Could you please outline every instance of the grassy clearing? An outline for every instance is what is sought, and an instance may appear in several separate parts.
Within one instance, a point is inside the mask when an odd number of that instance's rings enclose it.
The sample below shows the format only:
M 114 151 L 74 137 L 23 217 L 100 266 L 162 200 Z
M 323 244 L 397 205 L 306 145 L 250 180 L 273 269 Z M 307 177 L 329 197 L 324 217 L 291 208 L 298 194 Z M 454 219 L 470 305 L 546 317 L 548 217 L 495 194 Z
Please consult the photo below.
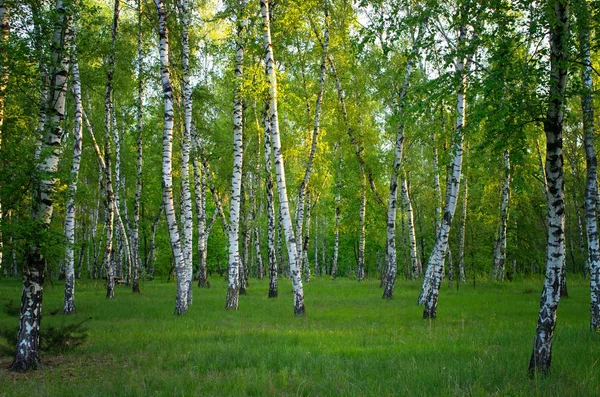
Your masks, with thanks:
M 194 303 L 185 316 L 173 316 L 175 284 L 156 281 L 142 284 L 142 295 L 133 295 L 124 287 L 119 287 L 114 301 L 105 300 L 103 284 L 92 281 L 78 282 L 76 293 L 77 314 L 69 318 L 61 314 L 63 285 L 46 288 L 44 302 L 45 322 L 54 325 L 82 320 L 90 316 L 88 340 L 77 350 L 57 356 L 42 355 L 46 367 L 30 374 L 13 374 L 6 371 L 12 357 L 0 356 L 0 395 L 52 396 L 65 395 L 99 396 L 296 395 L 328 396 L 520 395 L 586 396 L 600 394 L 600 336 L 589 332 L 589 290 L 585 280 L 570 280 L 570 297 L 561 301 L 554 347 L 553 371 L 550 376 L 530 379 L 526 372 L 533 339 L 542 281 L 523 281 L 501 284 L 462 285 L 460 291 L 443 289 L 438 309 L 439 318 L 433 321 L 421 320 L 422 308 L 415 306 L 420 282 L 398 282 L 393 301 L 382 300 L 377 281 L 369 281 L 359 284 L 351 280 L 312 279 L 305 287 L 307 318 L 293 318 L 291 284 L 282 280 L 279 299 L 267 299 L 268 281 L 252 280 L 247 296 L 241 296 L 239 312 L 225 311 L 226 282 L 214 279 L 210 290 L 194 289 Z M 11 299 L 20 301 L 19 281 L 2 279 L 0 283 L 0 305 Z M 0 327 L 14 327 L 17 321 L 1 313 Z M 60 314 L 47 314 L 58 309 Z

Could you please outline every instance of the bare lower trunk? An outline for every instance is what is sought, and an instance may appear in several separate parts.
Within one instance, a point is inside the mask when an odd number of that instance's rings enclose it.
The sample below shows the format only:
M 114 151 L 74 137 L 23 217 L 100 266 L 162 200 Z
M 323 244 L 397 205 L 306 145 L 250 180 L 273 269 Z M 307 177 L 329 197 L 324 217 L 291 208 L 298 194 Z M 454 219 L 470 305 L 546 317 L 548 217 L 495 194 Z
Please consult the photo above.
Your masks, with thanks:
M 290 266 L 290 275 L 292 279 L 292 285 L 294 300 L 294 313 L 297 317 L 305 315 L 305 311 L 303 287 L 299 266 L 300 262 L 297 253 L 296 244 L 289 207 L 284 164 L 279 129 L 277 102 L 277 83 L 270 30 L 269 13 L 269 0 L 260 0 L 263 23 L 266 75 L 268 80 L 270 107 L 270 120 L 272 127 L 272 133 L 277 185 L 278 186 L 280 210 L 282 216 L 285 235 L 287 243 L 288 258 Z
M 247 20 L 243 15 L 247 2 L 243 0 L 238 13 L 237 35 L 235 63 L 235 76 L 233 122 L 234 127 L 233 148 L 234 157 L 232 181 L 232 187 L 230 211 L 229 242 L 228 279 L 228 290 L 225 307 L 228 309 L 237 310 L 240 290 L 239 279 L 240 262 L 239 243 L 240 196 L 241 192 L 243 160 L 243 100 L 240 91 L 243 75 L 244 44 L 243 35 L 247 24 Z
M 10 29 L 10 6 L 6 0 L 0 0 L 0 19 L 1 39 L 0 48 L 0 150 L 2 146 L 2 130 L 4 119 L 5 99 L 9 76 L 8 63 L 8 51 L 6 50 L 8 42 Z M 3 212 L 1 202 L 0 203 L 0 268 L 2 268 L 5 276 L 7 272 L 7 268 L 3 262 L 3 252 L 4 248 L 3 243 L 2 229 L 3 219 Z
M 342 164 L 342 149 L 340 144 L 338 142 L 336 148 L 339 152 L 337 176 L 337 181 L 335 203 L 336 203 L 335 210 L 335 222 L 334 243 L 334 247 L 333 258 L 330 272 L 332 279 L 335 279 L 337 274 L 338 257 L 339 247 L 339 231 L 341 210 L 340 206 L 341 198 L 341 192 L 342 182 L 341 178 Z
M 510 162 L 508 149 L 504 151 L 504 164 L 505 176 L 501 196 L 500 224 L 498 240 L 497 241 L 494 255 L 493 272 L 493 276 L 496 281 L 504 281 L 506 257 L 507 235 L 507 228 L 510 193 Z
M 26 254 L 26 265 L 23 271 L 23 287 L 19 325 L 14 359 L 9 370 L 22 372 L 37 368 L 40 363 L 39 353 L 40 341 L 40 324 L 42 312 L 44 273 L 46 262 L 42 252 L 44 231 L 49 229 L 53 211 L 53 205 L 57 182 L 57 174 L 61 151 L 61 141 L 63 137 L 62 123 L 64 119 L 69 57 L 68 58 L 69 38 L 70 10 L 64 7 L 61 0 L 57 0 L 56 7 L 54 30 L 52 38 L 52 62 L 50 72 L 50 85 L 48 106 L 49 116 L 45 125 L 39 160 L 36 164 L 37 177 L 33 182 L 33 203 L 32 220 L 33 227 Z
M 412 204 L 410 197 L 407 178 L 404 178 L 402 185 L 402 190 L 406 211 L 408 227 L 409 242 L 409 246 L 411 269 L 410 274 L 413 279 L 420 277 L 422 273 L 422 267 L 418 256 L 417 247 L 417 242 L 414 221 L 414 214 Z
M 564 190 L 562 139 L 565 97 L 564 98 L 567 79 L 569 14 L 568 5 L 561 0 L 557 0 L 553 2 L 552 14 L 548 16 L 550 21 L 550 61 L 551 65 L 549 87 L 548 109 L 544 125 L 544 129 L 546 136 L 546 178 L 548 189 L 547 197 L 548 221 L 548 237 L 546 260 L 546 278 L 540 301 L 540 308 L 531 358 L 528 371 L 549 372 L 551 365 L 553 336 L 556 323 L 556 312 L 560 298 L 560 281 L 563 270 L 565 253 L 564 240 Z
M 466 228 L 468 196 L 468 180 L 463 170 L 463 180 L 464 190 L 462 208 L 462 217 L 460 229 L 459 248 L 459 265 L 458 263 L 460 283 L 466 282 L 465 265 L 465 250 L 466 232 Z M 465 152 L 465 163 L 468 156 L 468 143 Z
M 362 176 L 361 181 L 361 195 L 359 215 L 359 227 L 360 231 L 358 253 L 358 261 L 356 275 L 359 282 L 363 281 L 365 274 L 365 255 L 366 229 L 365 225 L 366 217 L 366 178 L 364 172 L 361 172 Z
M 583 63 L 581 74 L 583 85 L 583 92 L 581 98 L 583 119 L 584 143 L 586 158 L 585 221 L 588 250 L 588 256 L 590 279 L 590 328 L 596 332 L 600 327 L 600 260 L 596 210 L 598 193 L 597 176 L 597 159 L 594 144 L 595 131 L 594 122 L 594 112 L 592 94 L 594 90 L 592 75 L 592 68 L 590 52 L 590 40 L 589 11 L 587 2 L 580 2 L 579 29 L 580 52 Z
M 82 142 L 82 113 L 81 86 L 79 76 L 79 70 L 77 58 L 77 50 L 75 42 L 75 38 L 73 35 L 73 42 L 71 50 L 71 60 L 73 80 L 73 91 L 75 99 L 75 124 L 73 130 L 74 143 L 73 160 L 71 170 L 71 180 L 69 186 L 69 196 L 66 207 L 65 224 L 66 247 L 65 254 L 65 283 L 64 306 L 64 314 L 75 313 L 75 296 L 74 292 L 75 274 L 74 241 L 75 243 L 75 196 L 77 192 L 77 187 L 80 164 L 81 160 Z
M 136 191 L 135 195 L 133 220 L 134 220 L 132 236 L 133 245 L 132 249 L 134 257 L 132 259 L 133 263 L 132 274 L 132 292 L 136 293 L 140 293 L 139 282 L 139 269 L 141 265 L 139 226 L 140 214 L 140 206 L 142 190 L 143 144 L 143 102 L 142 104 L 143 88 L 142 63 L 143 62 L 142 43 L 142 5 L 141 0 L 137 0 L 138 24 L 138 33 L 137 42 L 138 46 L 137 71 L 138 86 L 137 109 L 137 151 L 136 174 Z
M 269 114 L 269 106 L 267 102 L 263 115 L 264 137 L 265 174 L 266 203 L 267 219 L 267 252 L 269 272 L 269 287 L 268 298 L 274 298 L 278 296 L 278 276 L 277 261 L 275 248 L 275 216 L 272 171 L 272 131 Z M 279 260 L 283 261 L 282 249 L 280 252 Z
M 183 236 L 182 247 L 184 256 L 187 285 L 187 305 L 192 304 L 193 290 L 193 270 L 192 266 L 193 258 L 193 237 L 192 202 L 189 179 L 189 169 L 191 142 L 192 114 L 192 88 L 190 80 L 189 61 L 189 41 L 188 32 L 190 21 L 190 14 L 188 6 L 188 0 L 178 0 L 181 15 L 182 35 L 182 73 L 184 112 L 184 128 L 182 154 L 181 179 L 183 206 L 182 210 Z
M 185 260 L 183 254 L 174 205 L 172 187 L 173 183 L 172 170 L 173 112 L 173 93 L 169 68 L 169 56 L 168 33 L 166 23 L 166 13 L 164 4 L 162 0 L 155 0 L 156 9 L 158 14 L 159 48 L 161 67 L 161 78 L 163 95 L 164 111 L 163 154 L 162 170 L 163 202 L 169 233 L 175 269 L 177 276 L 177 290 L 175 312 L 178 316 L 186 312 L 188 308 L 186 291 L 188 287 L 186 273 Z
M 450 172 L 447 181 L 445 207 L 439 231 L 431 254 L 429 258 L 426 273 L 419 298 L 419 304 L 425 304 L 423 318 L 435 318 L 440 285 L 444 274 L 444 259 L 448 249 L 448 242 L 450 230 L 455 211 L 458 198 L 463 153 L 465 113 L 466 107 L 465 94 L 466 84 L 464 70 L 464 61 L 460 55 L 456 63 L 456 74 L 460 81 L 457 95 L 456 116 L 456 122 L 453 140 L 452 159 L 450 166 Z M 459 47 L 466 41 L 466 30 L 465 26 L 460 26 Z

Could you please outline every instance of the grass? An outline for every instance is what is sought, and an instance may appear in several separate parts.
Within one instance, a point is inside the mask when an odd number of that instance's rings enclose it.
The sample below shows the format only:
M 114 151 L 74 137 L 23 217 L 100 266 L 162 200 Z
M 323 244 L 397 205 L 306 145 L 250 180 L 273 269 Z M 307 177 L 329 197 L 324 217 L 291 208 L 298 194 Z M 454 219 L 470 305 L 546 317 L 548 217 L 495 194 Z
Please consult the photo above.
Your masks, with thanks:
M 459 291 L 443 288 L 435 321 L 421 320 L 422 308 L 415 305 L 420 285 L 418 281 L 397 283 L 394 300 L 382 300 L 377 281 L 314 279 L 305 286 L 307 317 L 293 318 L 291 284 L 281 280 L 279 299 L 267 299 L 268 280 L 252 280 L 247 296 L 241 296 L 238 312 L 225 311 L 226 282 L 214 279 L 210 290 L 194 289 L 194 302 L 187 315 L 174 316 L 175 284 L 156 281 L 143 283 L 141 295 L 134 295 L 125 287 L 118 287 L 114 301 L 105 300 L 102 282 L 84 281 L 76 283 L 76 315 L 46 315 L 42 322 L 56 326 L 93 317 L 86 325 L 90 329 L 87 341 L 76 350 L 60 355 L 42 355 L 43 369 L 26 374 L 13 374 L 6 370 L 11 361 L 11 356 L 0 356 L 0 396 L 163 396 L 378 396 L 491 395 L 531 396 L 535 395 L 580 396 L 600 394 L 600 336 L 589 331 L 589 287 L 584 280 L 570 279 L 569 296 L 560 303 L 555 337 L 553 367 L 551 375 L 528 378 L 527 368 L 535 330 L 541 281 L 533 280 L 502 284 L 483 283 L 463 285 Z M 62 308 L 62 284 L 45 288 L 44 314 Z M 19 302 L 20 286 L 17 280 L 1 279 L 0 284 L 0 306 L 10 299 Z M 14 327 L 18 320 L 1 314 L 0 327 Z

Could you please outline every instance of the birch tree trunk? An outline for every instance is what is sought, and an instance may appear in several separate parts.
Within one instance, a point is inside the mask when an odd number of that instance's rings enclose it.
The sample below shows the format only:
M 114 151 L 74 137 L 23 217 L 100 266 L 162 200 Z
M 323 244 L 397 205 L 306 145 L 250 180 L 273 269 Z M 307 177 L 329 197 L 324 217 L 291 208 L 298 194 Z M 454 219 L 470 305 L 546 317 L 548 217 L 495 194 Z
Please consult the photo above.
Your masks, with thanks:
M 199 148 L 196 147 L 196 154 L 193 158 L 194 181 L 195 187 L 195 194 L 197 221 L 198 239 L 198 256 L 199 260 L 198 271 L 198 286 L 202 288 L 209 288 L 210 284 L 207 279 L 207 267 L 206 262 L 207 256 L 206 247 L 206 240 L 207 236 L 206 229 L 206 174 L 200 170 L 198 162 L 198 156 Z
M 294 298 L 294 313 L 297 317 L 305 315 L 305 311 L 303 287 L 299 266 L 299 259 L 297 255 L 296 244 L 289 207 L 285 175 L 285 170 L 280 139 L 277 104 L 277 83 L 271 38 L 269 15 L 269 0 L 260 0 L 263 25 L 266 73 L 269 89 L 270 111 L 270 120 L 272 127 L 272 134 L 275 164 L 277 186 L 278 186 L 280 210 L 283 220 L 283 224 L 287 245 L 288 257 L 290 268 L 290 275 L 292 279 L 292 286 Z
M 366 229 L 365 225 L 366 219 L 366 177 L 363 170 L 361 170 L 361 196 L 360 200 L 359 221 L 359 225 L 360 232 L 358 252 L 358 261 L 356 274 L 358 282 L 362 282 L 364 280 L 365 272 L 365 259 Z
M 556 323 L 556 311 L 560 298 L 560 287 L 561 275 L 565 263 L 564 230 L 564 186 L 562 140 L 568 56 L 569 16 L 568 2 L 561 0 L 554 0 L 552 4 L 551 14 L 548 16 L 550 28 L 550 72 L 548 106 L 544 127 L 546 138 L 546 178 L 548 189 L 547 197 L 548 219 L 548 237 L 546 260 L 546 273 L 545 282 L 540 301 L 540 308 L 531 358 L 529 365 L 529 372 L 549 372 L 551 365 L 553 336 Z
M 459 247 L 459 278 L 461 283 L 466 282 L 465 265 L 465 252 L 466 230 L 467 213 L 468 197 L 468 179 L 463 170 L 463 180 L 464 190 L 462 208 L 462 220 L 460 228 Z M 468 152 L 469 148 L 468 142 L 465 151 L 465 164 L 468 157 Z
M 314 159 L 316 154 L 320 127 L 322 104 L 325 87 L 326 71 L 329 41 L 329 15 L 327 5 L 325 3 L 325 28 L 323 40 L 323 53 L 320 66 L 319 88 L 315 108 L 314 125 L 312 137 L 311 147 L 303 179 L 300 185 L 298 192 L 296 211 L 296 236 L 303 237 L 302 226 L 304 222 L 305 198 L 312 170 Z M 298 257 L 303 258 L 303 244 L 298 244 Z M 308 273 L 304 272 L 309 278 Z
M 411 264 L 411 278 L 415 279 L 421 276 L 422 272 L 422 267 L 418 256 L 417 247 L 417 242 L 415 230 L 414 217 L 414 213 L 410 197 L 407 177 L 402 181 L 402 190 L 406 211 L 408 227 L 409 243 L 409 248 Z
M 301 254 L 302 262 L 302 266 L 304 270 L 304 279 L 306 282 L 310 282 L 310 266 L 308 258 L 308 251 L 310 239 L 310 230 L 311 208 L 311 198 L 310 191 L 308 191 L 305 198 L 306 206 L 306 211 L 305 224 L 302 241 L 302 250 Z
M 337 273 L 338 260 L 339 244 L 339 233 L 340 221 L 341 209 L 340 205 L 341 199 L 342 177 L 342 149 L 339 141 L 336 146 L 336 150 L 338 151 L 338 164 L 336 189 L 335 206 L 335 221 L 334 244 L 334 248 L 333 257 L 330 274 L 331 274 L 331 278 L 335 280 Z M 325 252 L 325 248 L 323 248 L 323 252 Z
M 169 234 L 177 279 L 177 290 L 175 310 L 175 314 L 180 315 L 186 312 L 188 308 L 187 291 L 188 286 L 186 268 L 180 237 L 174 205 L 172 187 L 173 183 L 172 172 L 173 109 L 173 93 L 169 68 L 169 49 L 165 7 L 162 0 L 154 0 L 158 16 L 159 44 L 159 50 L 161 66 L 161 79 L 163 95 L 164 111 L 163 154 L 162 169 L 163 203 Z
M 70 10 L 63 5 L 62 0 L 57 0 L 54 28 L 51 45 L 52 61 L 50 72 L 49 98 L 48 103 L 49 117 L 45 126 L 39 160 L 36 164 L 38 177 L 33 180 L 33 192 L 32 231 L 28 244 L 23 272 L 23 285 L 18 333 L 13 362 L 10 366 L 10 371 L 23 372 L 37 368 L 40 364 L 39 350 L 40 344 L 40 324 L 42 312 L 44 273 L 46 262 L 43 251 L 44 239 L 50 226 L 53 210 L 53 204 L 57 182 L 57 174 L 61 151 L 61 142 L 63 135 L 62 123 L 64 118 L 69 59 L 68 55 L 70 14 Z
M 267 218 L 267 252 L 269 272 L 269 287 L 268 298 L 276 298 L 278 295 L 278 274 L 277 261 L 275 249 L 275 216 L 272 171 L 272 131 L 269 113 L 269 103 L 267 102 L 263 115 L 264 137 L 265 173 L 266 206 Z M 280 252 L 279 260 L 283 261 L 282 249 Z
M 142 28 L 142 5 L 141 0 L 137 0 L 138 24 L 138 30 L 137 43 L 138 47 L 137 60 L 138 87 L 137 108 L 137 139 L 136 188 L 134 205 L 132 241 L 134 246 L 132 248 L 133 253 L 132 284 L 132 292 L 136 293 L 140 293 L 139 282 L 139 271 L 141 264 L 139 227 L 140 213 L 140 206 L 142 191 L 143 146 L 143 104 L 142 100 L 143 94 L 143 75 Z
M 245 9 L 247 4 L 247 0 L 242 0 L 238 12 L 235 66 L 234 100 L 233 113 L 234 136 L 233 137 L 233 154 L 234 160 L 233 167 L 229 230 L 228 290 L 225 308 L 230 309 L 237 310 L 240 290 L 239 279 L 240 260 L 239 245 L 240 194 L 242 186 L 243 152 L 243 102 L 242 95 L 240 91 L 243 77 L 244 44 L 243 37 L 244 31 L 247 25 L 247 20 L 244 15 Z
M 504 281 L 506 256 L 507 236 L 507 228 L 510 193 L 510 181 L 511 177 L 510 172 L 510 162 L 509 151 L 505 149 L 503 156 L 505 175 L 501 197 L 500 224 L 499 234 L 494 254 L 493 273 L 494 280 L 500 281 Z
M 183 216 L 183 240 L 182 245 L 185 264 L 187 287 L 187 303 L 192 305 L 193 291 L 193 228 L 192 201 L 190 188 L 189 173 L 192 119 L 192 88 L 190 80 L 189 61 L 189 36 L 188 32 L 190 21 L 190 13 L 188 5 L 188 0 L 179 0 L 179 4 L 182 26 L 182 68 L 184 115 L 184 128 L 182 154 L 181 183 L 183 199 L 182 218 Z
M 152 225 L 150 234 L 151 236 L 150 243 L 149 252 L 145 266 L 147 270 L 148 276 L 153 280 L 154 272 L 154 263 L 156 259 L 156 243 L 155 245 L 156 232 L 164 209 L 164 205 L 162 202 Z
M 456 72 L 459 83 L 456 108 L 456 122 L 453 140 L 452 155 L 452 161 L 450 165 L 450 172 L 447 182 L 445 206 L 441 224 L 432 252 L 429 258 L 426 272 L 418 302 L 425 305 L 423 318 L 435 318 L 440 285 L 444 274 L 444 259 L 448 249 L 449 234 L 457 203 L 462 165 L 464 134 L 463 129 L 465 121 L 466 102 L 465 98 L 466 82 L 464 71 L 464 59 L 459 55 L 456 64 Z M 466 39 L 466 27 L 462 24 L 459 29 L 459 40 L 458 47 L 461 48 Z
M 111 131 L 112 111 L 113 107 L 112 102 L 114 63 L 120 6 L 120 0 L 115 0 L 114 3 L 112 27 L 112 42 L 108 60 L 107 73 L 107 80 L 105 92 L 105 99 L 104 108 L 105 112 L 104 127 L 104 151 L 105 173 L 104 177 L 105 181 L 106 196 L 104 205 L 105 210 L 106 243 L 103 264 L 107 277 L 107 298 L 111 299 L 114 298 L 114 289 L 115 285 L 114 272 L 114 263 L 111 259 L 113 252 L 113 243 L 115 200 L 114 193 L 112 186 L 111 163 Z
M 583 62 L 581 73 L 581 77 L 583 84 L 583 91 L 581 97 L 584 137 L 584 145 L 586 158 L 585 218 L 588 250 L 588 257 L 590 272 L 590 303 L 591 309 L 590 328 L 596 332 L 600 326 L 600 259 L 597 224 L 596 202 L 598 194 L 597 175 L 597 159 L 594 144 L 595 131 L 594 126 L 594 113 L 592 93 L 594 92 L 590 51 L 590 27 L 589 23 L 590 11 L 586 0 L 582 0 L 578 3 L 579 9 L 579 15 L 578 19 L 580 55 Z
M 74 146 L 69 188 L 69 194 L 66 207 L 65 222 L 64 226 L 66 239 L 65 256 L 65 279 L 64 314 L 70 314 L 75 312 L 75 296 L 74 292 L 75 274 L 74 244 L 75 240 L 75 196 L 77 192 L 77 187 L 82 148 L 82 112 L 81 87 L 77 55 L 77 48 L 75 42 L 75 33 L 73 33 L 73 42 L 71 48 L 71 60 L 73 84 L 73 91 L 75 102 L 75 110 L 74 115 L 75 119 L 73 131 Z
M 388 199 L 387 216 L 386 251 L 386 266 L 385 279 L 383 282 L 384 290 L 382 298 L 387 299 L 392 299 L 397 271 L 396 234 L 396 220 L 398 188 L 398 179 L 403 159 L 404 139 L 405 125 L 402 120 L 404 107 L 415 59 L 418 52 L 419 42 L 418 38 L 413 44 L 413 50 L 405 68 L 404 79 L 398 94 L 397 110 L 401 121 L 398 124 L 395 144 L 393 168 L 391 174 L 389 195 Z M 418 36 L 423 32 L 424 25 L 421 25 Z

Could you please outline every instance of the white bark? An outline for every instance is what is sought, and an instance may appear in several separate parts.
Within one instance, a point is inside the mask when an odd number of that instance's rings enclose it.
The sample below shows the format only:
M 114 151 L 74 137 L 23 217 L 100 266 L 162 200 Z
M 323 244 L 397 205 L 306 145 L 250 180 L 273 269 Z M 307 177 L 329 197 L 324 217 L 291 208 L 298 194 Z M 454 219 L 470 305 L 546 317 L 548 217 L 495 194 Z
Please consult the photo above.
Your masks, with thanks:
M 137 109 L 137 151 L 136 174 L 136 188 L 134 204 L 133 224 L 132 239 L 133 245 L 132 249 L 134 257 L 132 259 L 133 263 L 132 276 L 132 290 L 135 294 L 140 292 L 139 285 L 139 272 L 141 265 L 139 226 L 140 214 L 140 206 L 142 191 L 143 146 L 143 105 L 142 101 L 143 91 L 143 84 L 142 67 L 143 63 L 142 42 L 142 5 L 141 0 L 137 0 L 138 24 L 138 31 L 137 42 L 138 46 L 137 61 L 137 82 L 138 86 Z
M 292 286 L 294 298 L 294 314 L 297 316 L 305 315 L 303 286 L 299 266 L 299 260 L 296 248 L 296 244 L 289 207 L 284 164 L 279 129 L 277 102 L 277 83 L 271 38 L 269 15 L 269 0 L 260 0 L 263 23 L 266 75 L 268 80 L 270 107 L 270 119 L 272 127 L 272 133 L 277 185 L 278 186 L 280 210 L 283 220 L 283 224 L 287 245 L 288 257 L 290 268 L 290 275 L 292 279 Z
M 448 244 L 449 234 L 457 203 L 462 165 L 464 134 L 463 129 L 465 121 L 466 102 L 465 98 L 466 80 L 464 72 L 464 59 L 460 55 L 456 63 L 456 73 L 460 83 L 458 89 L 456 107 L 456 120 L 452 151 L 452 160 L 450 166 L 450 172 L 447 183 L 444 213 L 432 252 L 429 258 L 426 272 L 418 302 L 425 305 L 423 318 L 435 318 L 440 285 L 444 274 L 444 258 L 448 250 Z M 460 26 L 459 48 L 466 39 L 466 30 L 465 26 Z
M 553 336 L 556 323 L 556 312 L 560 298 L 561 275 L 563 271 L 565 261 L 564 230 L 565 221 L 564 216 L 564 185 L 562 143 L 565 97 L 565 92 L 567 81 L 569 17 L 568 4 L 562 0 L 554 0 L 549 10 L 550 34 L 550 72 L 548 106 L 544 127 L 546 138 L 546 180 L 548 188 L 547 198 L 548 224 L 545 283 L 540 301 L 540 306 L 532 354 L 529 365 L 529 371 L 548 372 L 551 366 Z
M 33 202 L 32 221 L 34 228 L 28 244 L 26 256 L 26 265 L 23 270 L 23 285 L 19 325 L 15 354 L 10 370 L 21 372 L 37 368 L 40 364 L 39 352 L 40 340 L 40 324 L 42 313 L 43 288 L 46 259 L 42 256 L 43 232 L 49 229 L 53 211 L 53 204 L 57 182 L 57 174 L 63 134 L 62 122 L 64 118 L 69 59 L 68 55 L 70 12 L 63 4 L 61 0 L 57 0 L 55 21 L 51 47 L 52 55 L 48 104 L 49 116 L 45 126 L 39 160 L 36 164 L 38 176 L 33 183 Z
M 65 283 L 64 306 L 64 314 L 75 313 L 75 302 L 74 287 L 75 273 L 74 254 L 75 232 L 75 196 L 77 192 L 78 177 L 81 159 L 82 145 L 82 111 L 81 86 L 79 74 L 79 69 L 77 57 L 77 48 L 75 42 L 75 34 L 73 34 L 73 42 L 71 48 L 71 60 L 73 84 L 73 91 L 75 102 L 75 121 L 73 131 L 74 146 L 69 188 L 69 194 L 66 206 L 65 223 L 64 227 L 66 239 L 65 258 Z
M 233 163 L 232 190 L 230 203 L 229 242 L 228 279 L 228 290 L 225 309 L 230 309 L 237 310 L 240 290 L 239 279 L 240 260 L 239 245 L 240 194 L 241 194 L 243 159 L 243 98 L 240 92 L 243 78 L 244 43 L 243 36 L 248 22 L 244 15 L 245 9 L 247 4 L 247 0 L 242 0 L 238 14 L 235 66 L 234 101 L 233 112 Z
M 340 204 L 341 200 L 342 176 L 342 150 L 341 146 L 338 141 L 336 145 L 336 151 L 338 151 L 338 160 L 337 179 L 336 186 L 335 209 L 335 220 L 334 243 L 334 249 L 332 263 L 330 272 L 332 279 L 335 279 L 337 275 L 337 270 L 339 250 L 339 235 L 340 221 L 341 209 Z M 323 251 L 325 254 L 325 247 Z M 323 260 L 323 266 L 325 263 Z
M 276 253 L 275 248 L 275 219 L 274 198 L 272 174 L 272 131 L 269 113 L 269 105 L 267 102 L 263 116 L 264 134 L 265 179 L 266 200 L 267 222 L 267 252 L 269 272 L 269 287 L 268 298 L 274 298 L 278 296 L 278 270 Z M 280 261 L 283 261 L 283 255 L 280 254 Z
M 501 196 L 500 223 L 499 234 L 495 249 L 493 268 L 493 276 L 496 281 L 504 281 L 506 256 L 507 236 L 507 228 L 510 193 L 510 162 L 509 151 L 506 149 L 503 155 L 504 169 L 504 181 Z
M 113 105 L 112 104 L 112 89 L 114 69 L 117 31 L 118 31 L 118 22 L 120 10 L 120 0 L 115 0 L 114 3 L 112 29 L 111 37 L 112 41 L 109 56 L 107 63 L 107 80 L 105 92 L 105 99 L 104 108 L 105 112 L 104 127 L 104 139 L 105 173 L 104 177 L 106 186 L 105 211 L 106 242 L 103 262 L 103 266 L 106 270 L 107 278 L 107 298 L 111 299 L 114 298 L 114 288 L 115 284 L 114 275 L 114 264 L 111 260 L 113 249 L 114 216 L 115 208 L 115 199 L 112 186 L 111 163 L 110 159 L 111 149 L 111 126 Z
M 302 227 L 305 220 L 304 217 L 306 194 L 309 183 L 313 165 L 317 149 L 318 139 L 320 128 L 321 115 L 323 98 L 325 87 L 327 59 L 329 43 L 329 15 L 327 6 L 325 6 L 325 21 L 326 25 L 324 33 L 323 44 L 323 52 L 320 67 L 319 87 L 316 100 L 314 122 L 311 146 L 308 159 L 305 170 L 304 176 L 299 188 L 296 207 L 296 236 L 303 236 Z M 298 244 L 298 253 L 299 257 L 303 256 L 303 244 Z
M 159 43 L 159 50 L 161 66 L 161 79 L 163 94 L 164 114 L 162 178 L 163 190 L 163 201 L 177 278 L 177 289 L 175 313 L 180 315 L 186 312 L 188 308 L 187 299 L 187 291 L 188 287 L 185 264 L 177 222 L 173 198 L 172 157 L 173 123 L 173 93 L 169 68 L 169 56 L 168 33 L 166 22 L 166 13 L 164 4 L 162 0 L 155 0 L 158 17 Z
M 359 227 L 360 231 L 358 253 L 358 262 L 356 274 L 357 278 L 359 282 L 363 281 L 365 274 L 365 255 L 366 233 L 366 229 L 365 225 L 366 221 L 366 177 L 364 171 L 365 170 L 361 170 L 361 193 L 359 215 Z
M 581 77 L 583 84 L 583 92 L 581 98 L 583 120 L 584 144 L 586 160 L 585 221 L 588 250 L 588 258 L 590 273 L 590 328 L 596 332 L 600 326 L 600 251 L 598 237 L 597 215 L 596 210 L 598 192 L 597 175 L 597 158 L 594 146 L 595 129 L 594 124 L 594 113 L 592 93 L 594 92 L 590 51 L 590 42 L 589 9 L 586 1 L 580 1 L 579 32 L 580 52 L 583 63 L 581 71 Z
M 459 247 L 459 278 L 461 283 L 466 282 L 465 265 L 465 252 L 466 230 L 467 213 L 468 205 L 468 179 L 463 170 L 463 180 L 464 190 L 462 208 L 462 220 L 460 228 Z M 465 164 L 468 156 L 469 147 L 468 142 L 465 151 Z
M 188 0 L 179 0 L 179 6 L 181 15 L 182 29 L 182 68 L 184 115 L 184 126 L 182 156 L 181 181 L 183 206 L 182 210 L 183 226 L 183 238 L 182 245 L 185 263 L 187 286 L 187 300 L 188 305 L 192 303 L 193 291 L 192 285 L 193 281 L 193 227 L 192 202 L 189 178 L 189 169 L 191 142 L 192 114 L 192 88 L 190 80 L 189 61 L 189 36 L 188 32 L 190 21 L 190 13 L 188 5 Z
M 402 191 L 407 218 L 409 241 L 409 248 L 411 264 L 411 277 L 414 279 L 420 277 L 422 273 L 422 267 L 418 256 L 417 247 L 417 242 L 414 221 L 414 213 L 410 197 L 408 183 L 406 177 L 402 182 Z

